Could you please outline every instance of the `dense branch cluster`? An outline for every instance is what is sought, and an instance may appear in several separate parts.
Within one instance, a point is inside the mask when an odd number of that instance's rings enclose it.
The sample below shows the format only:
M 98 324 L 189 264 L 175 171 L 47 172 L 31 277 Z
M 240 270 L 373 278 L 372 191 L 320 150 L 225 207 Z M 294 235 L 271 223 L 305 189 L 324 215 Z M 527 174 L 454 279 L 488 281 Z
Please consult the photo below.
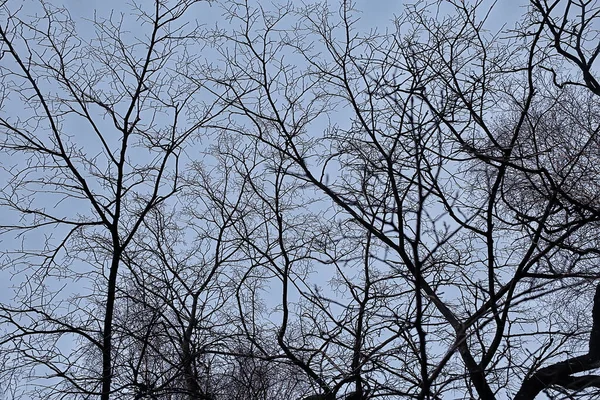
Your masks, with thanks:
M 85 20 L 71 15 L 60 1 L 0 0 L 0 274 L 8 289 L 0 298 L 0 398 L 13 399 L 328 400 L 597 398 L 600 394 L 600 89 L 597 59 L 600 52 L 600 3 L 575 0 L 523 0 L 519 21 L 501 26 L 496 21 L 503 7 L 514 7 L 513 1 L 418 1 L 404 6 L 385 28 L 372 27 L 351 2 L 292 2 L 173 0 L 134 1 L 122 10 Z

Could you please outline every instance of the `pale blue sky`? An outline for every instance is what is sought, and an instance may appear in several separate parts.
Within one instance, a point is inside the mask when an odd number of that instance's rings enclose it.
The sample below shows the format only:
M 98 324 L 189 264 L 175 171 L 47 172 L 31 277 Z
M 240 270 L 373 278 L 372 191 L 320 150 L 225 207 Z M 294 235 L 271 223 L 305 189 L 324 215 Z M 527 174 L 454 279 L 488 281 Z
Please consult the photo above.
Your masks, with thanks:
M 117 14 L 123 12 L 127 13 L 130 9 L 123 0 L 49 0 L 50 4 L 64 4 L 71 14 L 78 21 L 77 30 L 83 35 L 93 36 L 93 27 L 85 22 L 84 19 L 93 19 L 95 9 L 100 17 L 108 17 L 113 9 Z M 360 25 L 362 29 L 377 28 L 382 31 L 388 28 L 394 30 L 392 20 L 395 14 L 400 14 L 403 2 L 390 0 L 358 0 L 355 5 L 362 12 Z M 505 24 L 510 28 L 524 12 L 524 8 L 518 5 L 525 3 L 521 0 L 500 0 L 496 5 L 490 20 L 489 29 L 499 29 Z M 206 4 L 197 4 L 192 11 L 191 18 L 196 15 L 200 23 L 213 24 L 219 19 L 221 12 L 218 6 L 210 6 Z M 132 22 L 125 28 L 135 35 L 138 28 Z M 10 293 L 0 290 L 0 301 L 6 301 Z M 36 235 L 28 235 L 25 240 L 34 241 L 40 241 Z M 145 0 L 138 3 L 151 5 L 153 0 Z M 0 243 L 0 247 L 4 247 L 8 242 Z M 19 2 L 10 0 L 9 2 L 16 4 Z M 492 4 L 488 0 L 485 4 Z M 3 211 L 0 210 L 0 217 Z

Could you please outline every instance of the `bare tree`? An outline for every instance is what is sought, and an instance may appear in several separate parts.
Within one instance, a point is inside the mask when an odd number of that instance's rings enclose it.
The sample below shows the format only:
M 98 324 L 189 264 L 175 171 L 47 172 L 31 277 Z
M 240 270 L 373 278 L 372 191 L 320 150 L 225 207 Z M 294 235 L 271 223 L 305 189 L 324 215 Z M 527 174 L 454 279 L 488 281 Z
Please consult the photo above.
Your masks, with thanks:
M 222 32 L 217 43 L 226 64 L 212 79 L 229 91 L 230 115 L 224 127 L 232 137 L 256 147 L 256 153 L 271 166 L 269 195 L 257 193 L 268 209 L 268 221 L 273 221 L 272 245 L 245 234 L 252 245 L 270 250 L 254 254 L 257 266 L 267 262 L 282 285 L 278 341 L 283 353 L 314 382 L 321 397 L 335 397 L 340 389 L 353 380 L 360 395 L 365 366 L 375 364 L 367 382 L 370 390 L 362 395 L 438 398 L 444 396 L 533 398 L 541 391 L 566 390 L 572 395 L 589 396 L 597 378 L 572 375 L 598 366 L 586 345 L 593 317 L 572 319 L 560 299 L 576 298 L 576 311 L 594 302 L 597 223 L 595 183 L 597 128 L 595 86 L 591 71 L 597 48 L 593 45 L 595 9 L 584 12 L 584 3 L 556 1 L 551 4 L 535 1 L 519 26 L 494 33 L 486 29 L 490 12 L 481 3 L 453 2 L 416 3 L 396 20 L 396 33 L 361 33 L 349 1 L 333 9 L 319 3 L 302 7 L 284 6 L 270 10 L 245 3 L 227 3 L 231 30 Z M 396 312 L 367 314 L 370 269 L 385 271 L 390 301 L 378 299 L 378 304 Z M 315 274 L 299 276 L 298 242 L 315 270 L 336 267 L 330 294 L 311 288 Z M 300 241 L 306 234 L 297 232 L 298 208 L 306 210 L 319 201 L 330 211 L 316 215 L 327 223 L 307 229 L 318 234 L 313 241 Z M 376 342 L 362 341 L 363 324 L 351 326 L 351 319 L 380 322 L 398 333 L 378 334 Z M 583 73 L 582 81 L 560 80 L 569 67 L 561 57 L 573 62 Z M 364 275 L 344 271 L 353 256 L 369 265 Z M 345 242 L 362 249 L 362 254 L 326 251 Z M 562 4 L 567 9 L 564 23 L 547 16 Z M 331 227 L 343 226 L 336 237 Z M 306 216 L 299 225 L 310 226 Z M 300 300 L 291 301 L 294 291 Z
M 148 9 L 136 6 L 130 16 L 98 17 L 92 22 L 95 38 L 81 36 L 67 11 L 47 3 L 38 3 L 35 17 L 27 17 L 30 11 L 10 2 L 2 2 L 0 35 L 2 94 L 1 127 L 4 183 L 0 196 L 4 216 L 3 237 L 23 238 L 22 246 L 15 240 L 12 252 L 4 252 L 3 267 L 13 272 L 15 298 L 1 307 L 2 351 L 8 358 L 2 374 L 25 374 L 21 394 L 29 398 L 76 397 L 109 399 L 113 393 L 129 393 L 138 381 L 124 382 L 118 373 L 125 337 L 148 336 L 144 346 L 162 339 L 154 336 L 161 326 L 145 303 L 139 312 L 149 313 L 136 329 L 121 325 L 118 316 L 127 312 L 129 294 L 122 291 L 136 287 L 127 281 L 146 278 L 129 262 L 139 250 L 139 235 L 150 216 L 168 207 L 182 186 L 180 175 L 182 152 L 191 136 L 221 110 L 200 98 L 203 89 L 182 74 L 194 60 L 185 49 L 202 45 L 194 40 L 200 30 L 184 18 L 197 1 L 166 2 L 158 0 Z M 139 35 L 128 33 L 125 26 L 131 19 L 140 27 Z
M 147 36 L 127 33 L 124 18 L 96 19 L 94 39 L 80 36 L 67 12 L 42 3 L 37 20 L 5 1 L 2 8 L 1 45 L 3 175 L 7 181 L 0 196 L 6 219 L 1 232 L 13 248 L 4 253 L 3 270 L 13 272 L 14 299 L 0 308 L 2 378 L 14 398 L 248 399 L 295 398 L 327 400 L 481 398 L 589 398 L 600 394 L 598 258 L 600 93 L 596 76 L 598 6 L 595 2 L 531 0 L 516 26 L 492 27 L 495 10 L 480 1 L 432 1 L 407 5 L 388 31 L 364 28 L 351 1 L 273 4 L 238 1 L 221 2 L 222 18 L 216 28 L 200 29 L 191 22 L 197 1 L 155 1 L 153 10 L 134 4 L 134 15 Z

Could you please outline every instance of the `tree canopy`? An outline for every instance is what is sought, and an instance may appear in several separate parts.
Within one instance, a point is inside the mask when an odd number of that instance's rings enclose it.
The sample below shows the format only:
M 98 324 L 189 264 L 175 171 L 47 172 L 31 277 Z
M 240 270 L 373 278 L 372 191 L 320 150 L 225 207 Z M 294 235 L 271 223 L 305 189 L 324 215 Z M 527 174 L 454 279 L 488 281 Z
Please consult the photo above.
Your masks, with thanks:
M 600 4 L 593 0 L 532 0 L 522 3 L 517 23 L 498 23 L 499 9 L 517 6 L 513 1 L 415 1 L 390 18 L 386 28 L 368 25 L 352 2 L 298 2 L 151 0 L 130 2 L 125 12 L 95 13 L 92 21 L 75 18 L 61 1 L 0 1 L 0 275 L 8 287 L 0 305 L 0 395 L 12 399 L 117 399 L 292 400 L 597 398 L 600 394 L 600 85 L 598 75 Z

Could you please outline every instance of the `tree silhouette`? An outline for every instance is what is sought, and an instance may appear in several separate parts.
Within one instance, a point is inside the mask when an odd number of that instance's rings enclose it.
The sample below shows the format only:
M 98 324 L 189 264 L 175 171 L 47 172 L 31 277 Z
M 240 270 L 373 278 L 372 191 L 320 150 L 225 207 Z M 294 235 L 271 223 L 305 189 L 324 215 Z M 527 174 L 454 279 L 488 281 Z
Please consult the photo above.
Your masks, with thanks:
M 10 299 L 0 306 L 0 383 L 6 397 L 54 399 L 204 399 L 265 400 L 273 398 L 319 400 L 476 398 L 480 399 L 591 398 L 600 395 L 600 285 L 598 281 L 600 202 L 599 170 L 600 89 L 596 77 L 598 6 L 595 2 L 530 0 L 516 25 L 497 26 L 499 8 L 515 4 L 501 0 L 492 8 L 482 1 L 419 1 L 405 6 L 386 29 L 373 30 L 351 2 L 273 3 L 234 1 L 155 0 L 89 22 L 95 37 L 65 10 L 46 2 L 24 6 L 4 0 L 0 13 L 0 112 L 2 277 L 11 277 Z M 219 7 L 218 24 L 201 19 Z

